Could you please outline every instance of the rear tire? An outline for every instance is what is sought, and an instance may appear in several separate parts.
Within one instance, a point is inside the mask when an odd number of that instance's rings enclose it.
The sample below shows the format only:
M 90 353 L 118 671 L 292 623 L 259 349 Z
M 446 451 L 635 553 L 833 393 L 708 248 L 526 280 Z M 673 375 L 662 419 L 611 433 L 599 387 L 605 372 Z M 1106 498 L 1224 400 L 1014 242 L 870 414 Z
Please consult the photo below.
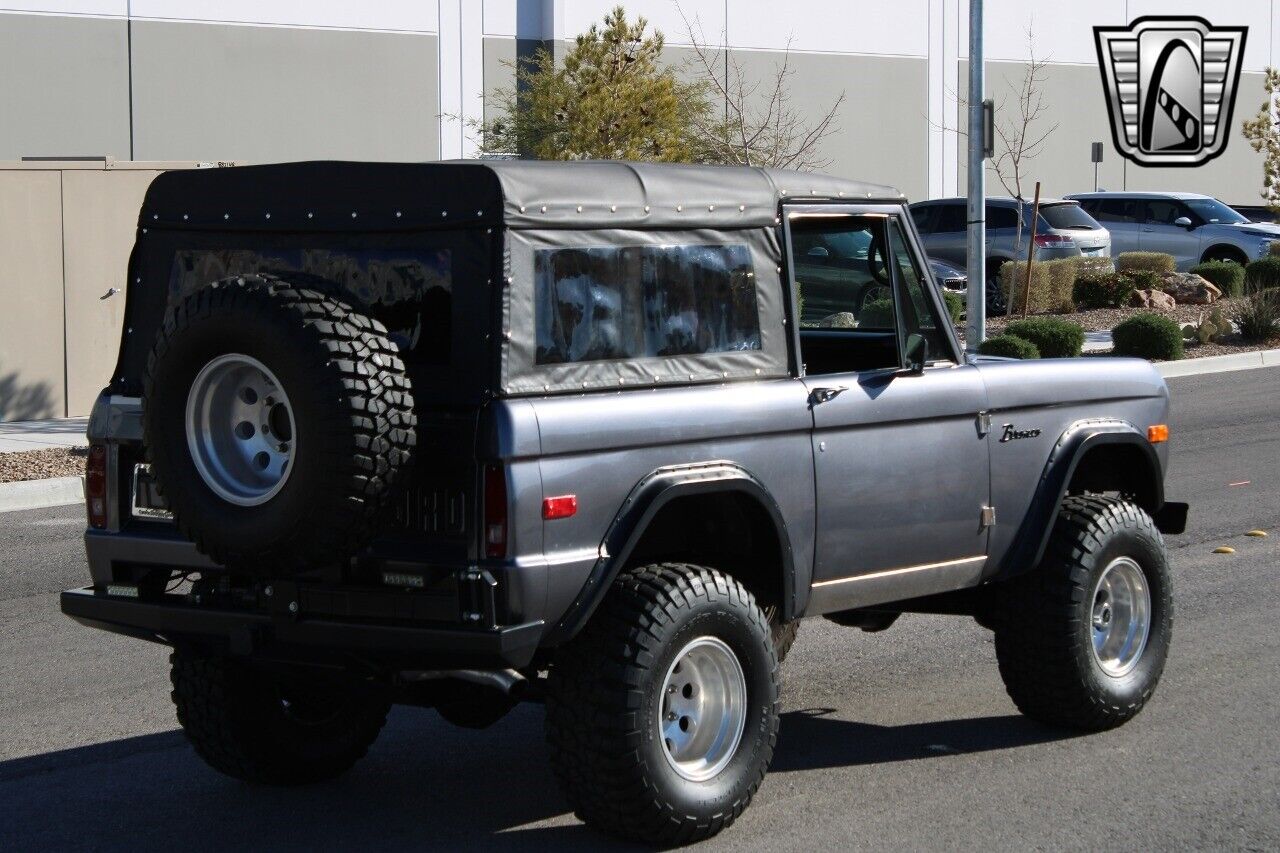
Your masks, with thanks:
M 1025 715 L 1050 724 L 1092 732 L 1120 726 L 1139 713 L 1156 688 L 1167 657 L 1172 627 L 1172 587 L 1163 541 L 1151 517 L 1138 506 L 1120 499 L 1096 496 L 1075 496 L 1065 498 L 1043 559 L 1036 569 L 1007 584 L 994 615 L 995 645 L 1000 671 L 1010 697 Z
M 559 652 L 549 672 L 546 726 L 553 768 L 578 817 L 601 831 L 652 844 L 682 844 L 708 838 L 731 824 L 748 806 L 772 758 L 778 727 L 778 664 L 768 620 L 747 589 L 735 579 L 712 569 L 684 564 L 660 564 L 630 570 L 620 576 L 585 629 Z
M 374 690 L 356 686 L 326 684 L 265 673 L 233 658 L 180 649 L 171 654 L 172 697 L 180 724 L 199 756 L 217 771 L 245 781 L 277 785 L 297 785 L 325 780 L 343 773 L 365 754 L 384 724 L 390 704 Z

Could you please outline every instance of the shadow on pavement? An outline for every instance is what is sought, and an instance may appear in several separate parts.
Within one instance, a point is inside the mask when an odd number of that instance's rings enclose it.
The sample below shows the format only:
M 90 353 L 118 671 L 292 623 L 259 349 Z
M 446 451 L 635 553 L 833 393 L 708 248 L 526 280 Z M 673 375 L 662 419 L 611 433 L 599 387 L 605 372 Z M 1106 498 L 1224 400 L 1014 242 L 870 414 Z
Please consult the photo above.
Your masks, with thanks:
M 543 742 L 541 709 L 525 706 L 484 733 L 454 729 L 428 710 L 398 707 L 369 755 L 345 776 L 330 782 L 288 789 L 253 786 L 220 776 L 200 762 L 179 731 L 167 731 L 0 762 L 0 849 L 225 849 L 231 847 L 278 850 L 347 847 L 394 849 L 604 848 L 614 843 L 573 820 L 551 774 Z M 785 713 L 773 770 L 779 772 L 886 763 L 1041 743 L 1068 737 L 1014 715 L 885 727 L 836 719 L 832 708 Z
M 1068 739 L 1079 735 L 1073 732 L 1049 728 L 1016 714 L 996 717 L 944 720 L 897 726 L 884 726 L 834 718 L 835 708 L 814 708 L 785 713 L 771 771 L 779 772 L 888 763 L 938 757 L 947 755 L 1005 749 Z

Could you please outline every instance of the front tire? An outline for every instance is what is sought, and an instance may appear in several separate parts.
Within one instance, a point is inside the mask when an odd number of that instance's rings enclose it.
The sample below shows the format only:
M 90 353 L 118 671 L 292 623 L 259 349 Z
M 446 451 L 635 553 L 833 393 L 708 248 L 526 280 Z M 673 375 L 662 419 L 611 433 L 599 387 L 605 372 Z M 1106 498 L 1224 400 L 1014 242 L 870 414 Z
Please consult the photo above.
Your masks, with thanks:
M 1050 724 L 1090 731 L 1106 730 L 1123 724 L 1137 714 L 1153 694 L 1167 658 L 1173 617 L 1171 580 L 1162 538 L 1149 515 L 1131 502 L 1101 496 L 1072 496 L 1064 500 L 1041 565 L 1004 588 L 995 618 L 995 645 L 1000 671 L 1010 697 L 1025 715 Z
M 732 823 L 746 809 L 764 776 L 772 756 L 778 728 L 779 668 L 768 618 L 742 584 L 717 570 L 685 564 L 659 564 L 626 571 L 617 581 L 587 627 L 559 652 L 552 666 L 548 686 L 546 726 L 553 768 L 578 816 L 592 827 L 618 836 L 655 844 L 680 844 L 708 838 Z
M 172 697 L 180 724 L 199 756 L 213 768 L 229 776 L 251 782 L 276 785 L 295 785 L 327 780 L 344 772 L 365 754 L 385 723 L 390 704 L 375 690 L 361 686 L 320 683 L 300 677 L 289 678 L 254 669 L 242 660 L 180 648 L 171 654 Z

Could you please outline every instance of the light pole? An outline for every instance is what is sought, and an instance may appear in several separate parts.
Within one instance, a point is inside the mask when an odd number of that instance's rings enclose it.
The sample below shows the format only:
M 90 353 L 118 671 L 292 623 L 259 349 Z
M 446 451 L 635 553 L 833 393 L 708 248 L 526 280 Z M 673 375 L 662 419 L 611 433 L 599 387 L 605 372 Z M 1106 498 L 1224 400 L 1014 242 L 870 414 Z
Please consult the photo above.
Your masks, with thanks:
M 983 96 L 984 86 L 983 0 L 970 0 L 969 43 L 968 146 L 967 227 L 967 294 L 966 353 L 971 357 L 976 355 L 978 346 L 985 337 L 986 273 L 985 242 L 985 177 L 984 150 L 986 146 Z

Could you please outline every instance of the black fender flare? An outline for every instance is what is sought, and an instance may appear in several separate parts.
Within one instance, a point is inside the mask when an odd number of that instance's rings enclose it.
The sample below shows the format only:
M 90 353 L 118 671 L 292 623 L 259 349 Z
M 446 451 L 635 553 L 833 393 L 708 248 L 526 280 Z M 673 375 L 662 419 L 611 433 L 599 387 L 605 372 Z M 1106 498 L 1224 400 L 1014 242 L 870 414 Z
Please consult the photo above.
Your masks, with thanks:
M 1073 423 L 1061 436 L 1051 452 L 1025 517 L 1012 545 L 1002 561 L 996 577 L 1008 577 L 1030 570 L 1039 564 L 1049 541 L 1054 522 L 1074 473 L 1086 454 L 1099 446 L 1123 444 L 1139 447 L 1147 470 L 1142 474 L 1149 479 L 1148 505 L 1142 507 L 1155 517 L 1164 505 L 1163 467 L 1153 447 L 1144 434 L 1129 422 L 1114 420 L 1090 420 Z
M 791 542 L 783 514 L 768 489 L 747 469 L 727 460 L 660 467 L 640 480 L 630 491 L 606 532 L 600 547 L 600 554 L 576 598 L 545 639 L 546 645 L 557 645 L 570 639 L 582 629 L 603 600 L 608 590 L 657 513 L 673 499 L 698 494 L 736 492 L 748 495 L 759 502 L 773 522 L 781 548 L 782 574 L 782 617 L 785 622 L 795 617 L 795 574 Z

